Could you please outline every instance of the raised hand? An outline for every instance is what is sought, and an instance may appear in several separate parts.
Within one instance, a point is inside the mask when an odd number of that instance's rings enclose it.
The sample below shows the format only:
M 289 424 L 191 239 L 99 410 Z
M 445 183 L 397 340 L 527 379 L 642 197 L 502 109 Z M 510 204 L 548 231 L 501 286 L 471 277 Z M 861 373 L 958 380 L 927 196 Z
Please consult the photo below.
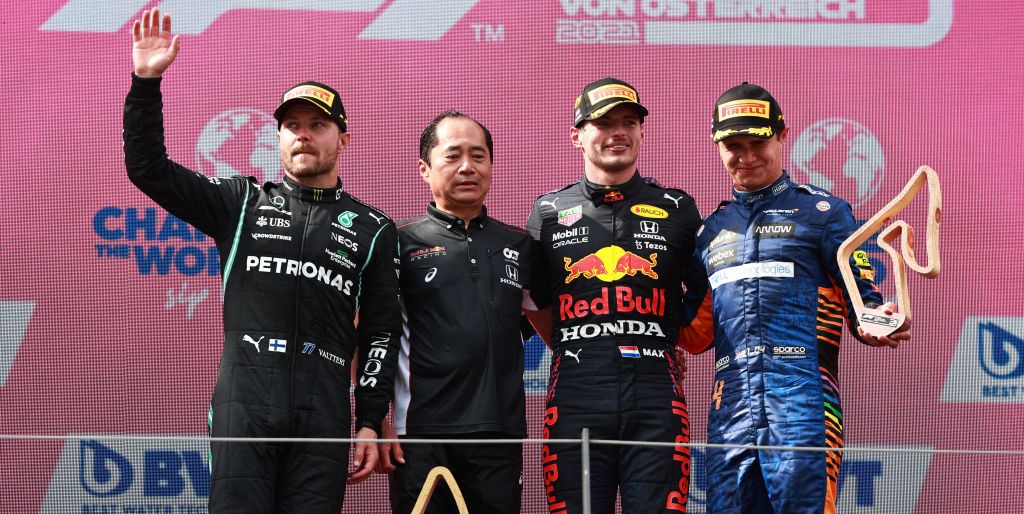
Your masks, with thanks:
M 171 35 L 171 20 L 170 15 L 164 15 L 161 23 L 159 9 L 144 10 L 141 20 L 134 21 L 132 27 L 132 57 L 135 74 L 140 77 L 154 78 L 160 77 L 175 59 L 180 48 L 179 35 Z

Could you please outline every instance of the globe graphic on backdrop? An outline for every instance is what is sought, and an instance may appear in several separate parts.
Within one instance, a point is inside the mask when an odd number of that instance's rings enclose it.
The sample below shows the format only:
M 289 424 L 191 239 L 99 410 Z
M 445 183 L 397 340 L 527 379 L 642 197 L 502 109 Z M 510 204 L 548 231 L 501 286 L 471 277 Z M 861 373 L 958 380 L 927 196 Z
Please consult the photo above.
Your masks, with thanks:
M 856 207 L 863 204 L 875 194 L 883 179 L 885 163 L 881 145 L 876 137 L 864 126 L 858 122 L 842 118 L 827 118 L 814 123 L 801 132 L 793 144 L 790 159 L 795 169 L 791 171 L 794 180 L 799 183 L 807 183 L 828 191 L 846 200 Z
M 254 176 L 260 182 L 279 181 L 283 174 L 278 150 L 277 123 L 273 117 L 259 110 L 244 108 L 226 110 L 210 120 L 200 133 L 196 149 L 200 172 L 210 177 L 227 177 L 235 175 Z

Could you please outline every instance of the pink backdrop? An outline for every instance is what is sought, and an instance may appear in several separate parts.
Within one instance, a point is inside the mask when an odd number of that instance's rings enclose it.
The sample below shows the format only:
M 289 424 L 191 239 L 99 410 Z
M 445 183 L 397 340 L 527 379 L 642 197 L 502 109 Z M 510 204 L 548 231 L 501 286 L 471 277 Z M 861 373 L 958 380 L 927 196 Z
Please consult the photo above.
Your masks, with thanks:
M 211 241 L 167 215 L 127 182 L 120 145 L 121 115 L 130 72 L 130 20 L 156 4 L 173 15 L 183 51 L 164 79 L 167 147 L 175 160 L 209 174 L 240 173 L 276 180 L 280 175 L 272 111 L 282 90 L 312 78 L 339 89 L 351 121 L 352 144 L 341 160 L 346 188 L 399 219 L 422 212 L 429 193 L 416 174 L 417 135 L 435 113 L 456 107 L 484 122 L 496 136 L 495 179 L 487 204 L 494 217 L 522 225 L 534 197 L 579 178 L 582 162 L 568 142 L 572 100 L 586 82 L 611 74 L 635 84 L 649 110 L 640 171 L 693 194 L 704 214 L 729 195 L 729 181 L 708 138 L 711 104 L 721 91 L 745 79 L 766 86 L 779 98 L 791 130 L 786 159 L 792 174 L 850 199 L 858 219 L 867 219 L 897 193 L 919 164 L 930 164 L 941 175 L 944 197 L 942 275 L 932 282 L 911 276 L 915 340 L 894 352 L 845 342 L 842 375 L 848 446 L 913 450 L 906 452 L 846 452 L 840 512 L 1024 512 L 1020 489 L 1020 455 L 934 453 L 926 450 L 1024 450 L 1018 427 L 1024 415 L 1024 310 L 1019 265 L 1024 239 L 1017 216 L 1022 188 L 1019 89 L 1024 82 L 1024 10 L 1019 1 L 957 2 L 950 0 L 558 0 L 521 2 L 389 0 L 300 2 L 42 0 L 3 3 L 0 42 L 0 154 L 8 168 L 7 195 L 0 205 L 0 434 L 85 436 L 65 441 L 0 439 L 0 512 L 205 512 L 205 448 L 197 442 L 93 441 L 89 436 L 128 435 L 196 436 L 205 434 L 206 411 L 220 354 L 220 285 Z M 704 441 L 712 362 L 703 356 L 688 360 L 687 387 L 695 442 Z M 538 438 L 548 358 L 534 340 L 526 346 L 531 435 Z M 380 478 L 349 489 L 345 512 L 386 512 L 385 481 Z M 537 447 L 527 447 L 525 512 L 542 512 Z M 696 449 L 691 511 L 703 512 L 702 451 Z M 885 293 L 893 293 L 889 263 L 872 247 Z M 915 205 L 905 217 L 923 228 L 924 205 Z

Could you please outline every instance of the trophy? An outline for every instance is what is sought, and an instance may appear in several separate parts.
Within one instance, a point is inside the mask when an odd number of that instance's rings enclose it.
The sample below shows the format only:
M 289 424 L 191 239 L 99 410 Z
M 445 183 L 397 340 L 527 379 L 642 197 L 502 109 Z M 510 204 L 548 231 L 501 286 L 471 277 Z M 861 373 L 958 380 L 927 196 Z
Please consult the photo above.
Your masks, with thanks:
M 939 228 L 941 208 L 941 196 L 938 174 L 927 165 L 921 165 L 898 195 L 843 242 L 837 252 L 838 264 L 857 319 L 865 332 L 876 337 L 888 336 L 901 326 L 906 319 L 911 318 L 911 310 L 907 282 L 906 266 L 929 279 L 938 277 L 940 269 L 939 244 Z M 897 220 L 880 232 L 877 243 L 892 258 L 899 311 L 887 316 L 882 308 L 869 308 L 865 306 L 860 295 L 856 293 L 858 289 L 850 264 L 850 257 L 861 245 L 908 205 L 917 195 L 926 183 L 928 188 L 927 234 L 926 238 L 927 266 L 922 266 L 914 256 L 914 228 L 902 220 Z M 896 238 L 900 239 L 900 253 L 892 246 Z

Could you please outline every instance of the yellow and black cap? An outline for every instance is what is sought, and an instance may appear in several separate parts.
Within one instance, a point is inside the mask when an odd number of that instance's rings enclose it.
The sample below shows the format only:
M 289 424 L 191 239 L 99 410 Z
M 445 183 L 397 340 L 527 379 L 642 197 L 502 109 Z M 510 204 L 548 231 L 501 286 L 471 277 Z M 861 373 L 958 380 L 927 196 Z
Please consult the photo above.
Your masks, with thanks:
M 329 115 L 339 126 L 342 133 L 347 131 L 347 120 L 343 105 L 336 90 L 319 82 L 307 81 L 290 88 L 282 95 L 281 102 L 274 112 L 274 116 L 280 126 L 281 121 L 288 108 L 299 102 L 306 102 L 319 108 Z
M 574 105 L 574 126 L 578 127 L 585 121 L 599 118 L 618 105 L 625 104 L 632 105 L 637 111 L 642 122 L 648 114 L 648 110 L 640 104 L 637 90 L 626 82 L 609 77 L 592 82 L 585 87 L 582 92 L 576 99 Z
M 711 129 L 713 142 L 717 143 L 725 138 L 736 135 L 749 135 L 765 139 L 771 138 L 785 128 L 784 118 L 780 106 L 772 95 L 760 86 L 744 82 L 722 93 L 715 104 Z

